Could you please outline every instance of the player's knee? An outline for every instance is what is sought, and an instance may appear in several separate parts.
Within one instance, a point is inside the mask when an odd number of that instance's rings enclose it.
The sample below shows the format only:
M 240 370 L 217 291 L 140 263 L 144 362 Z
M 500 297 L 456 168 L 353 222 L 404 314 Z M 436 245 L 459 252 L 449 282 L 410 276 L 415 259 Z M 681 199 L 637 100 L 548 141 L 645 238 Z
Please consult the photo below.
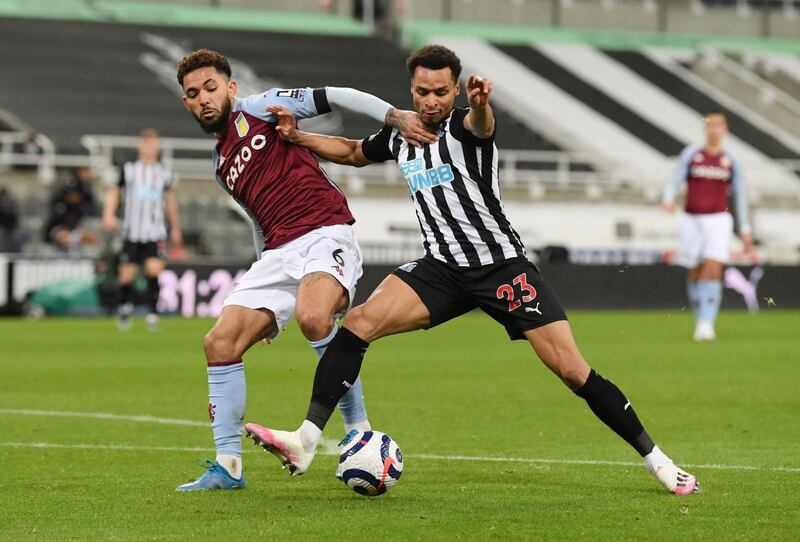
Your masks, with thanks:
M 308 340 L 315 341 L 321 340 L 329 336 L 333 329 L 334 323 L 333 316 L 327 312 L 312 307 L 310 308 L 298 308 L 296 318 L 303 334 Z
M 564 361 L 559 366 L 558 375 L 564 384 L 573 391 L 578 389 L 584 385 L 588 377 L 591 370 L 578 352 L 566 354 Z
M 223 361 L 229 361 L 241 357 L 241 353 L 237 353 L 235 341 L 219 333 L 212 329 L 204 338 L 203 344 L 206 360 L 214 362 Z
M 366 342 L 372 342 L 378 338 L 378 327 L 373 319 L 369 318 L 367 310 L 366 311 L 364 305 L 353 308 L 349 311 L 344 319 L 343 324 L 350 331 Z

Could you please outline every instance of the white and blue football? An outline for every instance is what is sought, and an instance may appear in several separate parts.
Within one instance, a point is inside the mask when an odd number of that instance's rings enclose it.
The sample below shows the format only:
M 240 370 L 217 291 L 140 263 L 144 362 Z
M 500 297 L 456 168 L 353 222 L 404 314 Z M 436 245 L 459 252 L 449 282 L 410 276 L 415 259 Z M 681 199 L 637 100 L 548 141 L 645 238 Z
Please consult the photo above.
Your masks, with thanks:
M 368 496 L 375 496 L 382 495 L 397 483 L 403 471 L 403 455 L 397 444 L 390 436 L 378 431 L 367 431 L 358 433 L 345 444 L 339 459 L 342 481 L 350 488 L 361 495 Z

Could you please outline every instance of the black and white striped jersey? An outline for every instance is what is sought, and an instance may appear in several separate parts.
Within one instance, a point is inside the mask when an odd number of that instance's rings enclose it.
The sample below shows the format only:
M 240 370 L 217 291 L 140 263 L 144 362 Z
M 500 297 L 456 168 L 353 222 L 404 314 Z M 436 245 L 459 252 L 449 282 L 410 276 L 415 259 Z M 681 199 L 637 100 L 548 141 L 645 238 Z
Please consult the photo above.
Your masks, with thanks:
M 153 242 L 165 239 L 167 234 L 164 211 L 164 193 L 173 187 L 173 175 L 162 163 L 144 164 L 138 161 L 123 163 L 118 184 L 120 188 L 123 202 L 122 226 L 121 231 L 124 240 L 136 242 Z
M 414 202 L 426 253 L 441 261 L 462 267 L 479 267 L 518 257 L 525 257 L 524 245 L 506 217 L 499 190 L 498 153 L 493 137 L 481 140 L 464 128 L 463 122 L 469 110 L 465 108 L 456 108 L 442 124 L 437 143 L 418 148 L 407 143 L 397 130 L 387 125 L 380 132 L 362 141 L 362 151 L 369 160 L 377 162 L 395 160 L 408 184 Z

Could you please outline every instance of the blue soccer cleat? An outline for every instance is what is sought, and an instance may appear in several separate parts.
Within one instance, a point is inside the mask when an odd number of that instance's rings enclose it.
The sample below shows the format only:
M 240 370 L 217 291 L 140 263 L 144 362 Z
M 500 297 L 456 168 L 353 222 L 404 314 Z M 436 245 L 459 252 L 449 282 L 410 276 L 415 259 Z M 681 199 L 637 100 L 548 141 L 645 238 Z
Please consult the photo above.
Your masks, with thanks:
M 243 472 L 240 479 L 233 478 L 224 467 L 218 463 L 207 460 L 204 465 L 207 470 L 197 480 L 181 485 L 175 489 L 180 492 L 207 490 L 232 489 L 241 489 L 245 487 L 245 478 Z

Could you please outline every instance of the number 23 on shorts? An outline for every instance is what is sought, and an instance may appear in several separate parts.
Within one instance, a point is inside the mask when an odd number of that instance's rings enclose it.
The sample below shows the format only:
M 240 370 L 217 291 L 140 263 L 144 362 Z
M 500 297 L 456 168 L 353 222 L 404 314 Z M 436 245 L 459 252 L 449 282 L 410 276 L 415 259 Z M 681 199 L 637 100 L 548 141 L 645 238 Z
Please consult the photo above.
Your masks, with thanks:
M 496 293 L 497 299 L 506 299 L 508 302 L 508 310 L 511 312 L 519 308 L 523 303 L 527 303 L 534 300 L 537 296 L 537 292 L 535 288 L 527 282 L 527 277 L 526 273 L 522 273 L 513 279 L 512 284 L 503 284 L 497 289 Z M 521 300 L 515 298 L 515 290 L 512 285 L 519 285 L 522 295 Z

